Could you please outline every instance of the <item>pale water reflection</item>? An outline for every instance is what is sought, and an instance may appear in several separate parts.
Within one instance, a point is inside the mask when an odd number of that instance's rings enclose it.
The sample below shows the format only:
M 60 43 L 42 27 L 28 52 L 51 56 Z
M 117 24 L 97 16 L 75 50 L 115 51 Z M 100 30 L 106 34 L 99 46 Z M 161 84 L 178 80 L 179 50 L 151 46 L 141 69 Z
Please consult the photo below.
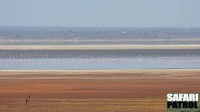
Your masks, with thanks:
M 0 59 L 0 69 L 3 70 L 66 70 L 83 69 L 85 70 L 90 69 L 88 70 L 95 69 L 171 69 L 169 68 L 178 69 L 199 69 L 200 67 L 200 57 L 196 56 L 183 56 L 175 57 L 177 56 L 155 57 L 147 57 L 143 57 L 120 58 L 93 58 L 87 59 L 83 58 L 57 59 Z

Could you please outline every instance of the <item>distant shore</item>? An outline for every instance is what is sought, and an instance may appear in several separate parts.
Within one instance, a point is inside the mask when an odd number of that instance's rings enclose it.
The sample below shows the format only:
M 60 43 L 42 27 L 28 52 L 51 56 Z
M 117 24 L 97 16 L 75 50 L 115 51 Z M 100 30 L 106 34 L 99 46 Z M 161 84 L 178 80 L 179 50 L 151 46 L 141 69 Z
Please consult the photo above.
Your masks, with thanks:
M 59 45 L 61 46 L 57 45 L 0 45 L 0 50 L 97 50 L 101 49 L 103 50 L 107 50 L 124 49 L 200 49 L 200 45 Z

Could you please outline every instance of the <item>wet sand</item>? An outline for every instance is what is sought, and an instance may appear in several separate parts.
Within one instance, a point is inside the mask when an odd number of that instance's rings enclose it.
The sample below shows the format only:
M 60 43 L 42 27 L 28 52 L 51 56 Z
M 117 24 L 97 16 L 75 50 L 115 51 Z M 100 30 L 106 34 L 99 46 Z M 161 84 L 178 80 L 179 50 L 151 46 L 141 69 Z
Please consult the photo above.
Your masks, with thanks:
M 69 70 L 47 71 L 43 70 L 39 71 L 0 71 L 0 110 L 4 111 L 13 112 L 39 112 L 43 111 L 54 112 L 56 111 L 61 112 L 67 112 L 65 111 L 74 112 L 124 112 L 136 111 L 143 112 L 152 111 L 161 112 L 166 111 L 166 107 L 165 100 L 166 94 L 172 92 L 182 92 L 186 93 L 193 92 L 199 93 L 200 91 L 199 87 L 200 79 L 200 70 L 191 70 L 187 69 L 177 70 L 171 70 L 168 69 L 164 70 L 93 70 L 89 71 L 85 70 Z M 31 95 L 30 104 L 26 107 L 25 103 L 25 99 L 30 92 Z

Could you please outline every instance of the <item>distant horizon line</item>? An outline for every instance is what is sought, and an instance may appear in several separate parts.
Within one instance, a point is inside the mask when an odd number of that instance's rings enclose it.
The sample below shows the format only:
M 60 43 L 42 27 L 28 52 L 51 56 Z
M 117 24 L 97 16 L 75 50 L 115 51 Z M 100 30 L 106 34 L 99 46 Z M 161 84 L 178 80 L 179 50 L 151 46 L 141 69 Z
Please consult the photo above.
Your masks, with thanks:
M 145 26 L 147 27 L 143 26 L 131 26 L 133 27 L 129 26 L 1 26 L 0 24 L 0 27 L 24 27 L 24 28 L 28 27 L 26 28 L 31 27 L 35 27 L 35 28 L 39 27 L 43 28 L 42 27 L 46 28 L 44 27 L 51 27 L 54 28 L 52 27 L 56 28 L 54 27 L 65 28 L 200 28 L 200 26 L 198 27 L 187 27 L 173 26 L 157 26 L 159 27 L 151 26 Z

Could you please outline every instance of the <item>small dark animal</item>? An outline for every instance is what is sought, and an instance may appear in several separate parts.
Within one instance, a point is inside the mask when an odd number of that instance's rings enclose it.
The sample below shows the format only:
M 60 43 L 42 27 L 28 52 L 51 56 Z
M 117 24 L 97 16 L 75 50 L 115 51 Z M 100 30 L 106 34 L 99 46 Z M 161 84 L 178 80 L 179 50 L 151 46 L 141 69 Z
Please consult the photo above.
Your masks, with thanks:
M 26 106 L 27 106 L 29 102 L 29 98 L 26 98 Z
M 30 97 L 30 93 L 28 96 L 28 98 L 26 98 L 25 102 L 26 100 L 26 107 L 28 105 Z

